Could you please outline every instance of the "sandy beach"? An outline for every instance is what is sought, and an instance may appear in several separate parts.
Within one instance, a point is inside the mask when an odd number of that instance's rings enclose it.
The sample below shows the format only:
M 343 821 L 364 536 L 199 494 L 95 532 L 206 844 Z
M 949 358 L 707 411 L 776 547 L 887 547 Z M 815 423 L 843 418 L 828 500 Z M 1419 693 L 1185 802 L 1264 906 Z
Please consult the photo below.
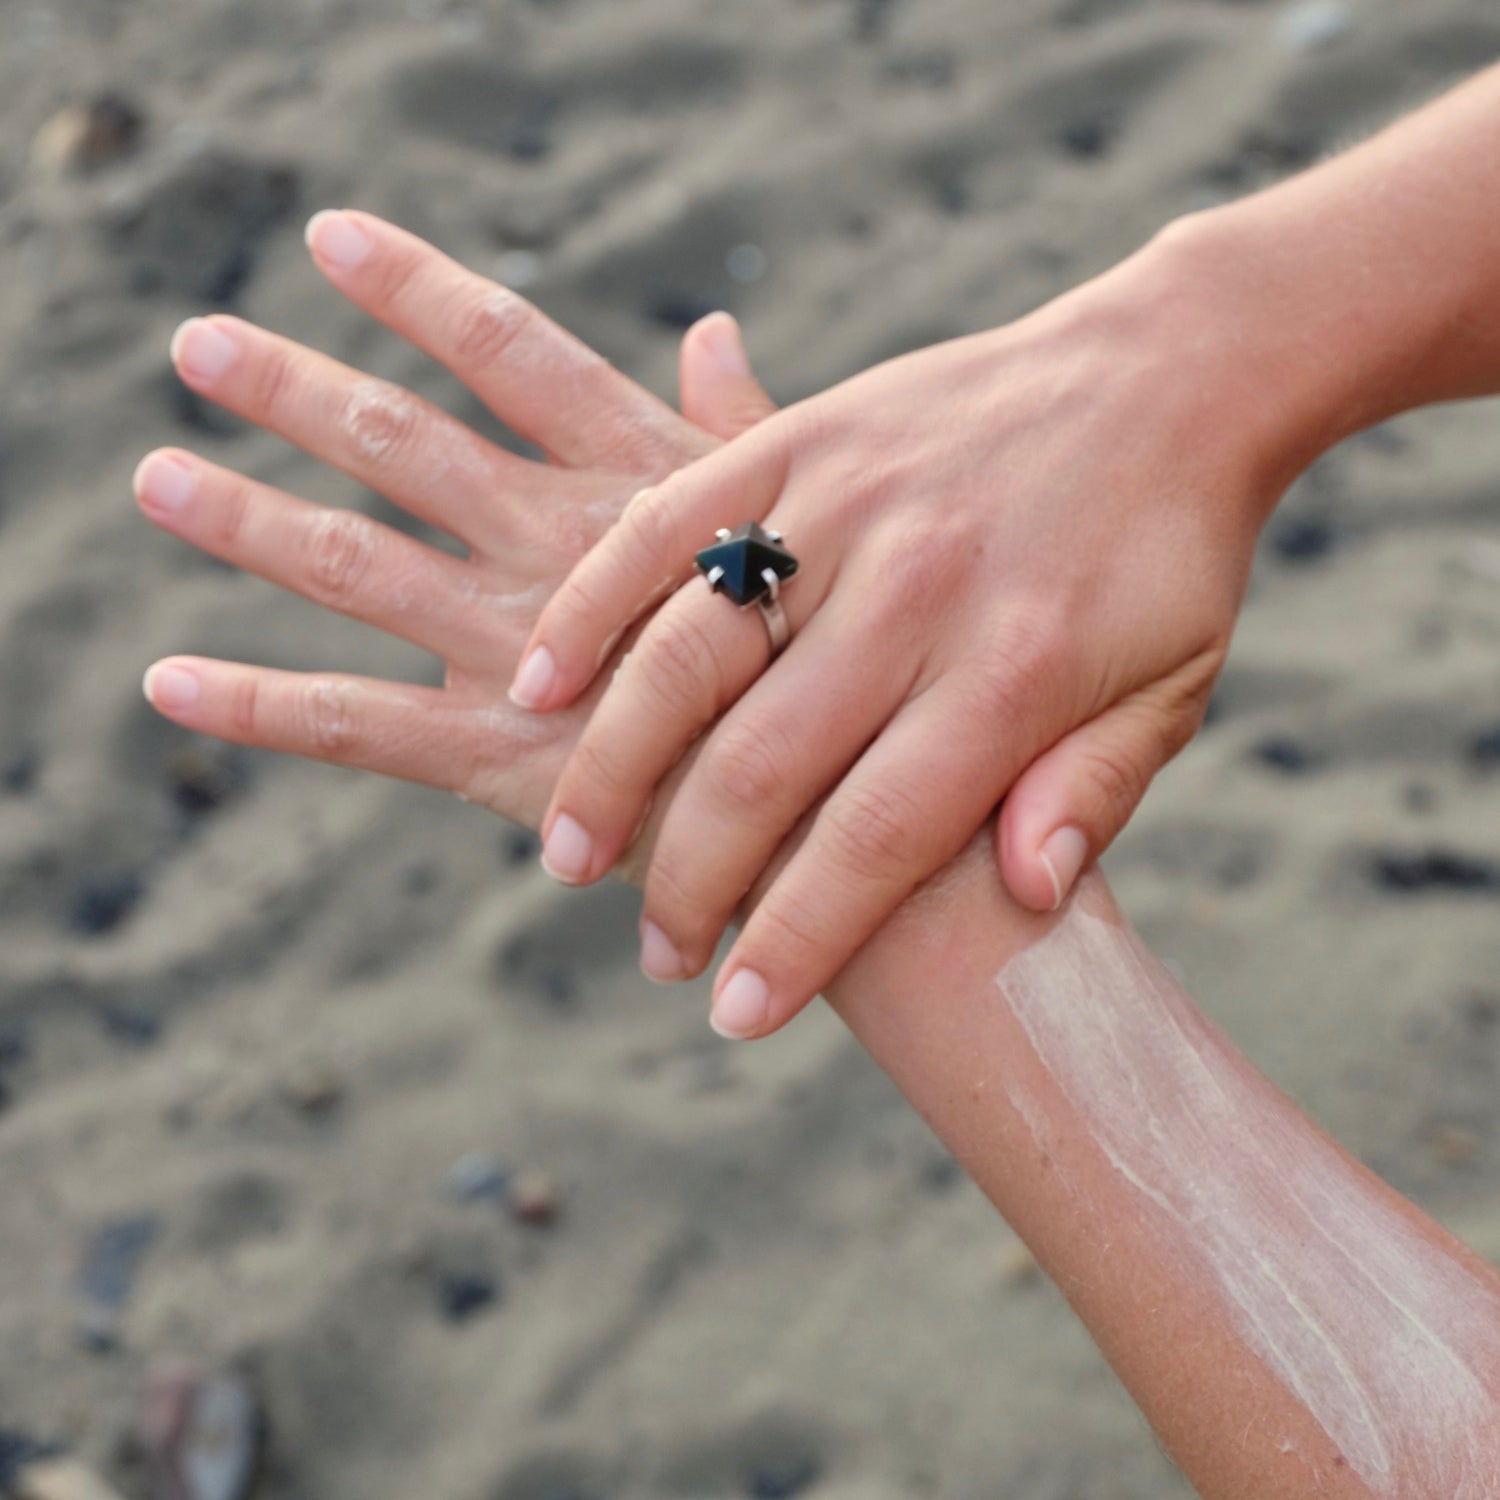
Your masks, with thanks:
M 197 740 L 154 715 L 139 692 L 145 666 L 178 650 L 435 682 L 428 658 L 195 554 L 139 517 L 128 479 L 148 448 L 179 443 L 298 494 L 416 526 L 378 497 L 190 396 L 167 368 L 168 337 L 186 315 L 226 308 L 399 382 L 495 430 L 445 373 L 343 304 L 309 264 L 300 230 L 315 209 L 341 203 L 382 213 L 526 295 L 668 398 L 682 328 L 714 306 L 734 310 L 767 388 L 789 402 L 905 349 L 1009 320 L 1122 257 L 1177 214 L 1248 191 L 1327 154 L 1500 55 L 1500 16 L 1488 0 L 1007 0 L 119 0 L 13 0 L 0 11 L 0 1426 L 0 1495 L 18 1456 L 56 1444 L 135 1500 L 152 1494 L 128 1441 L 146 1374 L 181 1360 L 242 1373 L 265 1411 L 257 1500 L 588 1500 L 725 1499 L 1170 1500 L 1190 1494 L 1057 1291 L 839 1022 L 819 1005 L 774 1039 L 734 1046 L 709 1031 L 705 982 L 661 991 L 637 973 L 636 895 L 615 884 L 569 893 L 541 873 L 530 836 L 441 794 Z M 1500 422 L 1481 405 L 1408 415 L 1329 453 L 1294 489 L 1270 527 L 1213 715 L 1105 862 L 1126 911 L 1233 1040 L 1339 1140 L 1490 1258 L 1500 1242 Z

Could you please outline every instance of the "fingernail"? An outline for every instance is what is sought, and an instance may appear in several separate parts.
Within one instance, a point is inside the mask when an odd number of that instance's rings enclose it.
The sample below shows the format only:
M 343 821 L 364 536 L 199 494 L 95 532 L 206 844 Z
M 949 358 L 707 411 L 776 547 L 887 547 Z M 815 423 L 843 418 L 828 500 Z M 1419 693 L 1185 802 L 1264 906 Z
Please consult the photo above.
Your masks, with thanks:
M 223 374 L 234 360 L 238 352 L 237 343 L 219 328 L 203 319 L 194 317 L 181 324 L 173 336 L 170 348 L 173 362 L 185 371 L 203 380 L 212 380 Z
M 1039 857 L 1047 871 L 1052 883 L 1054 894 L 1053 911 L 1057 910 L 1071 890 L 1083 866 L 1088 850 L 1087 837 L 1077 828 L 1065 827 L 1055 831 L 1044 843 L 1039 852 Z
M 184 668 L 157 664 L 148 669 L 143 682 L 143 690 L 147 699 L 153 706 L 163 710 L 184 710 L 197 703 L 200 696 L 200 683 L 197 675 Z
M 765 1023 L 769 992 L 765 980 L 756 971 L 741 968 L 733 974 L 713 1004 L 709 1023 L 718 1034 L 729 1039 L 746 1039 L 754 1035 Z
M 752 373 L 738 333 L 738 326 L 731 314 L 721 313 L 711 317 L 705 329 L 705 336 L 711 353 L 721 368 L 732 375 L 744 377 Z
M 536 709 L 546 696 L 556 676 L 555 660 L 546 646 L 537 646 L 525 660 L 517 672 L 508 694 L 512 702 L 526 709 Z
M 149 509 L 162 513 L 178 512 L 187 504 L 197 485 L 197 471 L 169 454 L 157 452 L 147 455 L 136 468 L 133 483 L 135 492 Z
M 322 210 L 310 218 L 305 230 L 305 242 L 318 258 L 339 269 L 354 269 L 366 260 L 372 245 L 371 239 L 352 219 L 336 210 Z
M 681 979 L 684 973 L 683 961 L 680 953 L 663 931 L 653 923 L 648 921 L 643 926 L 641 936 L 641 968 L 646 977 L 660 983 L 668 983 Z
M 541 860 L 544 869 L 554 878 L 565 883 L 578 883 L 587 875 L 592 855 L 592 840 L 581 824 L 567 814 L 560 814 L 555 821 L 542 849 Z

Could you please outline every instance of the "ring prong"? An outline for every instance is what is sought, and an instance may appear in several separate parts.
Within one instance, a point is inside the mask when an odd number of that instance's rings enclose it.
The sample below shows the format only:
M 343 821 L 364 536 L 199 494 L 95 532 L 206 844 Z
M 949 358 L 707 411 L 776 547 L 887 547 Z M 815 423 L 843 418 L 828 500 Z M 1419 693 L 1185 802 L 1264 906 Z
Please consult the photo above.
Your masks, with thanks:
M 767 568 L 762 570 L 761 576 L 767 586 L 769 598 L 773 603 L 778 601 L 780 580 L 773 569 Z
M 707 582 L 711 589 L 716 588 L 720 580 L 724 577 L 725 571 L 722 566 L 714 566 L 705 576 Z
M 730 530 L 726 528 L 718 528 L 715 533 L 716 539 L 721 542 L 727 541 L 731 538 L 732 534 Z
M 783 541 L 783 534 L 775 530 L 768 530 L 767 535 L 773 542 L 780 543 Z

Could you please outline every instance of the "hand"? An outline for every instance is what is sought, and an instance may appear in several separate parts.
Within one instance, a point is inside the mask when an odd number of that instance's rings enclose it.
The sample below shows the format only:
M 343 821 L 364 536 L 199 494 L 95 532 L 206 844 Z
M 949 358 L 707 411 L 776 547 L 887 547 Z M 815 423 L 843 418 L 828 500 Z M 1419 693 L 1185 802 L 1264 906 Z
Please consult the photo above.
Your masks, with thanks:
M 684 420 L 522 300 L 463 268 L 418 239 L 366 213 L 317 215 L 307 236 L 317 266 L 353 302 L 449 368 L 508 425 L 552 456 L 551 466 L 519 459 L 413 395 L 238 319 L 222 316 L 187 322 L 172 341 L 177 372 L 193 389 L 327 461 L 465 543 L 469 556 L 458 559 L 356 513 L 313 505 L 174 448 L 148 454 L 136 471 L 135 495 L 150 520 L 211 554 L 432 651 L 447 665 L 445 689 L 328 674 L 300 674 L 198 658 L 170 658 L 147 673 L 146 694 L 162 713 L 187 727 L 235 741 L 397 776 L 449 790 L 534 827 L 588 706 L 544 722 L 509 705 L 503 692 L 543 600 L 636 491 L 705 453 L 773 409 L 750 375 L 732 318 L 711 314 L 686 334 L 681 359 Z
M 1010 892 L 1032 910 L 1052 910 L 1125 823 L 1157 770 L 1193 735 L 1226 652 L 1260 524 L 1288 477 L 1263 394 L 1194 334 L 1213 317 L 1167 237 L 1115 271 L 1012 326 L 898 358 L 786 411 L 639 497 L 542 611 L 511 695 L 544 713 L 576 702 L 618 631 L 691 574 L 694 551 L 752 518 L 783 533 L 802 568 L 781 591 L 792 643 L 768 670 L 764 623 L 695 580 L 668 599 L 641 633 L 570 755 L 543 822 L 547 867 L 571 883 L 597 880 L 619 857 L 660 779 L 708 726 L 715 725 L 665 815 L 646 882 L 642 964 L 658 979 L 688 978 L 705 967 L 733 910 L 799 819 L 825 796 L 809 834 L 750 918 L 715 982 L 715 1025 L 731 1036 L 763 1035 L 779 1027 L 817 992 L 916 885 L 959 851 L 1003 797 L 998 854 Z

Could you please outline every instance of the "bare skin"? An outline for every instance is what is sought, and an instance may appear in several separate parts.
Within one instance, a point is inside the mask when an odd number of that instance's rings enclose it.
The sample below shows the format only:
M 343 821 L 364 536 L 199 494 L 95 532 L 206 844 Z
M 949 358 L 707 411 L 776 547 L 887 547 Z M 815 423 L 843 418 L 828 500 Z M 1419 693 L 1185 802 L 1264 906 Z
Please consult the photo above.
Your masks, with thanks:
M 805 812 L 821 804 L 812 832 L 734 944 L 715 983 L 715 1023 L 738 1038 L 769 1034 L 796 1013 L 912 888 L 960 849 L 1000 802 L 998 858 L 1010 892 L 1031 910 L 1051 910 L 1130 817 L 1156 771 L 1194 734 L 1230 640 L 1257 534 L 1288 482 L 1323 449 L 1359 428 L 1416 405 L 1500 391 L 1499 70 L 1494 70 L 1345 156 L 1246 202 L 1183 222 L 1146 251 L 1014 325 L 903 356 L 800 404 L 650 491 L 578 566 L 539 619 L 514 690 L 518 700 L 551 711 L 594 679 L 600 647 L 671 579 L 685 580 L 715 530 L 756 518 L 783 532 L 804 565 L 783 591 L 794 639 L 768 670 L 764 630 L 696 582 L 658 611 L 570 757 L 544 821 L 547 866 L 574 883 L 601 878 L 635 825 L 660 775 L 705 730 L 708 744 L 667 819 L 646 885 L 642 961 L 659 980 L 699 974 L 709 961 L 741 895 Z
M 1131 943 L 1102 879 L 1094 875 L 1058 916 L 1025 912 L 1002 888 L 986 829 L 883 924 L 828 989 L 828 1000 L 1022 1236 L 1067 1295 L 1174 1457 L 1207 1500 L 1380 1496 L 1433 1500 L 1500 1492 L 1500 1278 L 1448 1234 L 1339 1150 L 1200 1018 L 1180 989 Z M 156 664 L 147 695 L 176 722 L 229 739 L 428 782 L 535 826 L 590 703 L 542 719 L 509 705 L 504 690 L 541 603 L 627 498 L 761 416 L 765 398 L 719 351 L 734 329 L 720 317 L 692 331 L 683 348 L 685 403 L 708 431 L 690 426 L 519 304 L 399 231 L 362 216 L 369 256 L 353 270 L 319 262 L 336 286 L 398 332 L 417 340 L 559 458 L 550 468 L 523 464 L 467 436 L 439 412 L 285 340 L 219 316 L 208 324 L 237 345 L 237 360 L 207 375 L 198 326 L 173 341 L 179 369 L 196 389 L 449 527 L 472 547 L 431 600 L 433 560 L 413 541 L 295 500 L 177 450 L 142 461 L 136 490 L 147 515 L 185 540 L 439 653 L 449 667 L 444 691 L 186 658 Z M 1050 1015 L 1088 1017 L 1125 1055 L 1179 1060 L 1149 1088 L 1102 1093 L 1085 1070 L 1091 1036 L 1048 1030 Z M 662 821 L 660 807 L 644 826 L 631 867 L 638 881 Z M 1431 1403 L 1431 1388 L 1464 1396 L 1461 1431 Z M 774 864 L 747 898 L 751 909 L 775 880 Z M 1348 1272 L 1331 1283 L 1319 1273 L 1330 1255 Z M 1422 1313 L 1425 1339 L 1409 1335 L 1408 1309 Z M 1383 1268 L 1380 1285 L 1359 1281 L 1361 1265 Z M 1347 1322 L 1351 1280 L 1361 1321 Z M 1151 1154 L 1158 1133 L 1174 1149 Z

